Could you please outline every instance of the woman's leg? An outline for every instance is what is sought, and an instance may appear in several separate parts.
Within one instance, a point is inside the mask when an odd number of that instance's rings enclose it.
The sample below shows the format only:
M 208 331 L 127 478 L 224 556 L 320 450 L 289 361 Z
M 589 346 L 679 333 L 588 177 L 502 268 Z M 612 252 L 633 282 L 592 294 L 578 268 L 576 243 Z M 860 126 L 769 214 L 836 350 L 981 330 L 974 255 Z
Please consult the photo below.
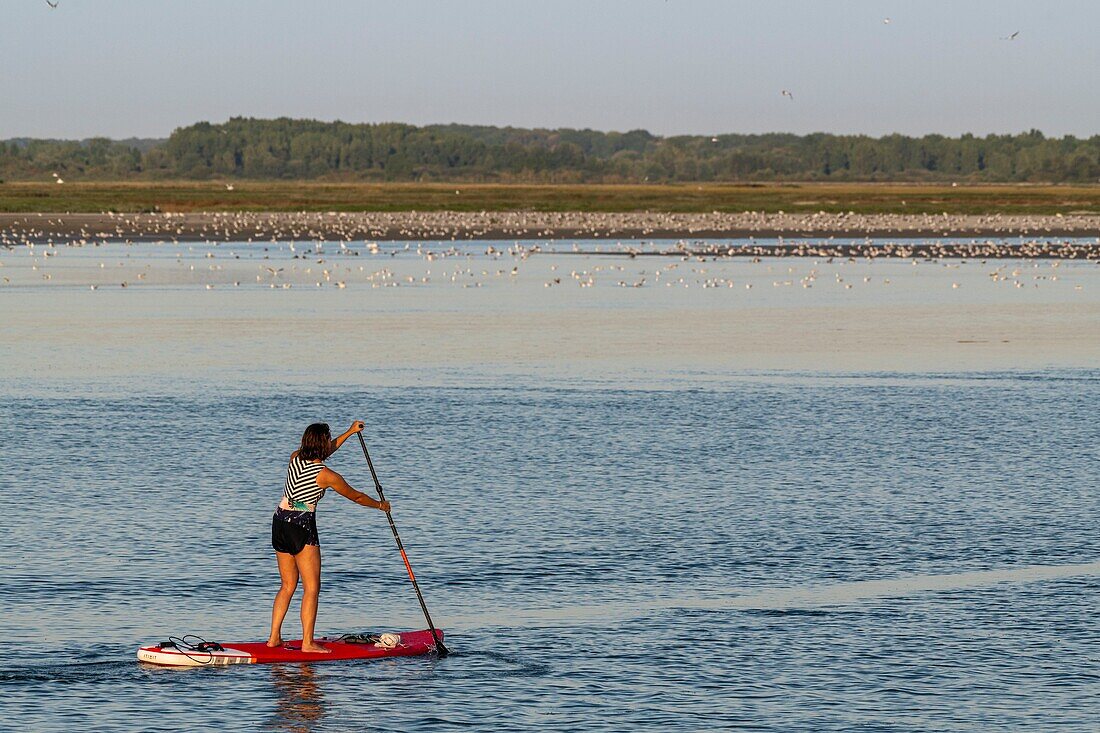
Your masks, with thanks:
M 303 632 L 302 651 L 326 653 L 330 650 L 313 641 L 313 637 L 317 611 L 320 586 L 321 560 L 320 548 L 316 545 L 307 545 L 294 557 L 301 578 L 303 589 L 301 604 L 301 617 Z
M 276 552 L 281 581 L 281 586 L 274 600 L 271 623 L 271 630 L 267 646 L 274 647 L 282 645 L 281 632 L 281 627 L 299 579 L 299 572 L 294 556 L 283 552 Z

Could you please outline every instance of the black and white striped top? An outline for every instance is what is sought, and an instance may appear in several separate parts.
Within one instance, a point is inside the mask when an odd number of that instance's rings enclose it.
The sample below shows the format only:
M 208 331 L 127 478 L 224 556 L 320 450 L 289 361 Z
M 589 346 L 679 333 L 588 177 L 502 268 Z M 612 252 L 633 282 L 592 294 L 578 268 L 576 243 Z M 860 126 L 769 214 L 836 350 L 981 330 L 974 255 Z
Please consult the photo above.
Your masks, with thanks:
M 317 485 L 316 480 L 318 475 L 325 467 L 323 463 L 315 463 L 302 459 L 295 455 L 289 463 L 284 490 L 284 496 L 293 508 L 300 511 L 315 511 L 317 502 L 324 496 L 326 489 Z

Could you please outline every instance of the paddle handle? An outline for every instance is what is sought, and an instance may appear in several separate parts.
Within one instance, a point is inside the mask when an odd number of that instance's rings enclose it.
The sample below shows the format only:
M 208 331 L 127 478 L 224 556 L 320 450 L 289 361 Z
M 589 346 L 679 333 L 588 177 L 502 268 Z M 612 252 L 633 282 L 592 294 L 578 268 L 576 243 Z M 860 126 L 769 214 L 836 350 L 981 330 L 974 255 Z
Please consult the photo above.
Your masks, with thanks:
M 386 515 L 392 532 L 406 569 L 433 638 L 436 644 L 438 654 L 442 657 L 447 655 L 448 651 L 439 637 L 412 569 L 391 513 L 387 510 Z M 368 451 L 361 431 L 356 433 L 359 440 L 380 500 L 385 501 L 384 493 Z

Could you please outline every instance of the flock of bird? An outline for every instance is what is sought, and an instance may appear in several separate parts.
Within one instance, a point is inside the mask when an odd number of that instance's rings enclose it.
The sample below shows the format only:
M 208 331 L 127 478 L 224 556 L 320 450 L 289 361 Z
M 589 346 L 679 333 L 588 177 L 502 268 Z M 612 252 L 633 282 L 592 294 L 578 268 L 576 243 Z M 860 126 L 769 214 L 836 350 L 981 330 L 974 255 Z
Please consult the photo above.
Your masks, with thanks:
M 951 268 L 964 261 L 995 262 L 991 281 L 1024 286 L 1019 274 L 1006 275 L 1007 262 L 1050 260 L 1055 267 L 1063 261 L 1100 262 L 1100 238 L 1051 236 L 1050 231 L 1100 231 L 1100 216 L 992 216 L 969 217 L 832 214 L 602 214 L 522 212 L 354 214 L 334 213 L 265 214 L 248 212 L 197 214 L 24 215 L 0 217 L 0 248 L 32 255 L 31 271 L 46 282 L 54 278 L 47 265 L 66 249 L 125 247 L 142 243 L 172 247 L 178 267 L 196 275 L 183 279 L 211 289 L 220 284 L 242 285 L 248 262 L 259 260 L 254 281 L 271 288 L 306 286 L 345 288 L 351 282 L 377 288 L 446 283 L 478 288 L 497 280 L 517 280 L 522 265 L 530 276 L 539 269 L 523 265 L 531 256 L 548 256 L 549 276 L 542 285 L 591 287 L 600 282 L 626 287 L 752 287 L 764 275 L 734 281 L 727 270 L 706 263 L 740 261 L 774 267 L 783 259 L 810 260 L 797 277 L 793 265 L 772 285 L 812 287 L 827 267 L 878 260 L 940 263 Z M 957 234 L 969 227 L 987 236 L 947 239 L 927 234 L 940 229 Z M 124 288 L 149 279 L 149 263 L 142 270 L 119 283 Z M 557 264 L 577 255 L 589 258 L 567 274 Z M 358 264 L 357 257 L 398 258 L 393 265 Z M 876 239 L 865 234 L 871 228 L 903 235 Z M 854 283 L 835 271 L 836 284 L 850 290 Z M 1030 237 L 1008 238 L 1008 234 L 1029 231 Z M 99 277 L 89 287 L 97 290 L 105 281 Z M 674 232 L 679 239 L 653 235 Z M 423 261 L 424 270 L 409 264 Z M 138 261 L 149 249 L 138 250 Z M 194 264 L 197 257 L 211 262 Z
M 649 239 L 824 238 L 894 240 L 947 237 L 1012 238 L 1082 237 L 1100 235 L 1100 216 L 1085 213 L 1047 216 L 999 214 L 980 215 L 918 214 L 798 213 L 773 212 L 699 213 L 630 212 L 617 213 L 513 211 L 509 212 L 436 212 L 267 212 L 25 215 L 0 215 L 0 244 L 7 245 L 27 242 L 79 244 L 109 239 L 127 242 L 232 241 L 250 242 L 305 241 L 355 242 L 360 241 L 565 240 Z

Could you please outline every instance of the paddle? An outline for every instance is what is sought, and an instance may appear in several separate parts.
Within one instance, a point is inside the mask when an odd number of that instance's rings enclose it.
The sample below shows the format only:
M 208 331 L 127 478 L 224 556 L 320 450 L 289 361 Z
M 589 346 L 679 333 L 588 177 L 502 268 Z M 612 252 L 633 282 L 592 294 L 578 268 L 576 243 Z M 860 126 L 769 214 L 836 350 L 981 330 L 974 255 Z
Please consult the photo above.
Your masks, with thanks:
M 441 657 L 448 656 L 449 652 L 437 634 L 436 628 L 432 620 L 408 559 L 407 555 L 390 512 L 386 512 L 390 527 L 410 578 L 429 628 L 436 645 L 437 654 Z M 357 435 L 374 481 L 380 501 L 385 501 L 383 490 L 370 457 L 361 430 Z

